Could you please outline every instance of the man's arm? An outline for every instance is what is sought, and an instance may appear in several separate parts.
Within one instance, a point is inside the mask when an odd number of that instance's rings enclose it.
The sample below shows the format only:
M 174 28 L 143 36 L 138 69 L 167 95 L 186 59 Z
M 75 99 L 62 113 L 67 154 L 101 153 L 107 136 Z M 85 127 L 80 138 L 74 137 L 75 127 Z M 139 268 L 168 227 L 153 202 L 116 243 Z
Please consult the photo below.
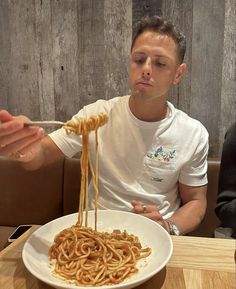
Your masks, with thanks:
M 206 211 L 207 201 L 206 199 L 207 185 L 195 187 L 186 185 L 179 183 L 179 191 L 182 203 L 181 207 L 176 211 L 174 215 L 168 219 L 172 221 L 176 224 L 180 231 L 180 233 L 184 235 L 196 229 L 201 222 L 204 216 Z
M 236 231 L 236 221 L 235 223 L 236 215 L 236 123 L 234 123 L 227 132 L 223 147 L 219 177 L 219 184 L 217 202 L 215 210 L 216 215 L 218 216 L 221 221 L 223 226 L 229 227 Z
M 45 136 L 41 141 L 39 145 L 34 149 L 34 148 L 25 153 L 23 158 L 27 159 L 28 154 L 31 159 L 31 154 L 34 154 L 33 158 L 29 161 L 26 161 L 22 162 L 22 165 L 25 169 L 30 170 L 35 170 L 43 166 L 46 166 L 58 160 L 63 158 L 65 156 L 62 152 L 51 139 L 49 136 Z
M 194 230 L 201 222 L 205 214 L 207 203 L 206 197 L 207 185 L 195 187 L 186 185 L 179 183 L 179 193 L 181 198 L 182 206 L 167 220 L 173 221 L 177 226 L 182 236 Z M 170 232 L 168 223 L 163 218 L 159 211 L 157 206 L 153 204 L 144 204 L 139 201 L 133 200 L 132 202 L 133 208 L 132 212 L 136 213 L 141 214 L 159 223 L 169 232 Z

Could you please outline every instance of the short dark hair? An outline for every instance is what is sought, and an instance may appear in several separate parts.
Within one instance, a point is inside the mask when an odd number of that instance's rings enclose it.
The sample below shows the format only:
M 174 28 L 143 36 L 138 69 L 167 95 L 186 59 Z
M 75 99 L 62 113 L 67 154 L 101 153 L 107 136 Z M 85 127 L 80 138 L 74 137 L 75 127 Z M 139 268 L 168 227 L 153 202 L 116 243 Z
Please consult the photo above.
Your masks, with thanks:
M 159 16 L 155 16 L 151 18 L 147 17 L 143 18 L 137 23 L 136 32 L 133 38 L 133 40 L 131 46 L 131 52 L 132 50 L 136 40 L 143 32 L 147 31 L 151 31 L 171 37 L 175 42 L 177 46 L 177 54 L 181 63 L 183 62 L 186 49 L 186 39 L 184 35 L 171 21 Z

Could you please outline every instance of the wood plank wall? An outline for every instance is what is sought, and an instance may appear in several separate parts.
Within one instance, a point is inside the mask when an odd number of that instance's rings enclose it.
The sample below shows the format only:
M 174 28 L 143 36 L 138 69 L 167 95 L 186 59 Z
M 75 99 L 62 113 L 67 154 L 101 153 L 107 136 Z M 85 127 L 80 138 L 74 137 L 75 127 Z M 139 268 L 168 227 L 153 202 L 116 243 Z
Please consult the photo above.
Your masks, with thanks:
M 67 120 L 81 108 L 85 105 L 101 98 L 107 99 L 120 95 L 128 94 L 129 90 L 127 82 L 128 68 L 128 59 L 132 35 L 135 31 L 135 23 L 143 16 L 162 15 L 170 18 L 183 30 L 187 39 L 187 49 L 185 61 L 188 65 L 188 70 L 181 84 L 170 92 L 169 99 L 176 106 L 202 122 L 208 130 L 210 135 L 210 146 L 209 157 L 220 158 L 225 131 L 236 118 L 236 0 L 228 0 L 113 0 L 0 0 L 0 109 L 6 109 L 15 114 L 25 114 L 34 119 L 48 119 Z

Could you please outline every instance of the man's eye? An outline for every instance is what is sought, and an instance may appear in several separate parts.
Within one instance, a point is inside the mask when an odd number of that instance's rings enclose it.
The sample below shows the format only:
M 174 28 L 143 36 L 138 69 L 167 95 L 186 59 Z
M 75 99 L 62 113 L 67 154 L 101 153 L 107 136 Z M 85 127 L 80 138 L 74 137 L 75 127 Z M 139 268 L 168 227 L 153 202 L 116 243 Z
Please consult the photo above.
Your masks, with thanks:
M 144 63 L 144 59 L 139 58 L 135 58 L 137 59 L 134 59 L 134 62 L 137 64 L 143 64 Z
M 156 66 L 161 67 L 167 66 L 166 65 L 166 64 L 159 61 L 156 61 L 155 64 Z

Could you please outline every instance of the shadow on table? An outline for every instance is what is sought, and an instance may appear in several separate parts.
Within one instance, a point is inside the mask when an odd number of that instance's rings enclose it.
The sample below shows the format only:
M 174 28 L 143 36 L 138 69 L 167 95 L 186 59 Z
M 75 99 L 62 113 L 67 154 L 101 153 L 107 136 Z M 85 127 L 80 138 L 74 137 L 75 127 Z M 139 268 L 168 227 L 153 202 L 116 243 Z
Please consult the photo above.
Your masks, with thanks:
M 165 281 L 166 275 L 166 267 L 163 268 L 163 269 L 150 279 L 146 282 L 144 284 L 140 285 L 137 287 L 134 288 L 137 289 L 161 289 Z

